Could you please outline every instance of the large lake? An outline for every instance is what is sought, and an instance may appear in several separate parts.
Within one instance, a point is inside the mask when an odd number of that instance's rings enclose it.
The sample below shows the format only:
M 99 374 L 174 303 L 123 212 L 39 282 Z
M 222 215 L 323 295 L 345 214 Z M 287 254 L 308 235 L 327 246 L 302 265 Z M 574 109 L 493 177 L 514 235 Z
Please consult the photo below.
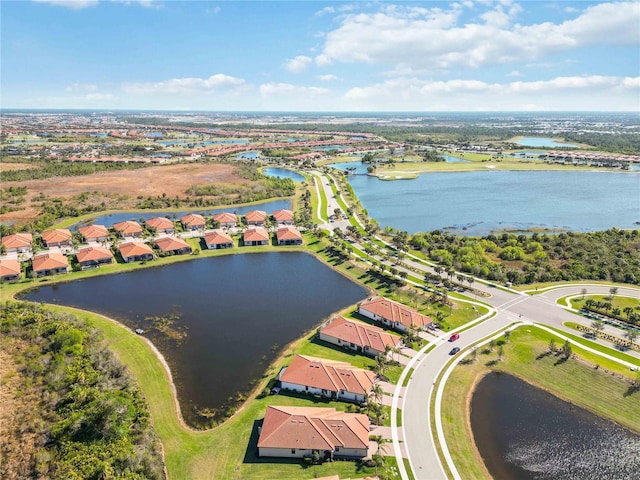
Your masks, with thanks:
M 175 212 L 173 211 L 157 211 L 151 212 L 147 210 L 122 212 L 97 216 L 91 220 L 77 223 L 70 228 L 74 229 L 89 224 L 95 224 L 109 226 L 119 222 L 131 220 L 138 221 L 141 219 L 147 220 L 158 216 L 163 217 L 167 216 L 177 219 L 189 213 L 196 213 L 208 216 L 223 212 L 230 212 L 238 215 L 242 215 L 247 212 L 258 209 L 263 210 L 270 214 L 279 209 L 292 209 L 292 201 L 284 199 L 265 202 L 257 204 L 241 206 L 230 206 L 222 208 L 213 208 L 195 209 Z
M 477 386 L 471 401 L 471 425 L 476 445 L 491 475 L 497 479 L 540 480 L 603 480 L 608 479 L 625 480 L 637 479 L 640 468 L 640 436 L 611 422 L 566 402 L 515 377 L 505 374 L 491 373 L 482 379 Z
M 556 148 L 560 147 L 569 148 L 577 148 L 577 146 L 572 144 L 562 142 L 558 142 L 550 138 L 544 137 L 523 137 L 523 138 L 513 143 L 524 146 L 535 147 L 543 147 Z
M 228 400 L 239 392 L 247 393 L 279 353 L 283 347 L 317 325 L 327 316 L 365 298 L 367 291 L 308 254 L 300 252 L 271 252 L 258 254 L 240 254 L 200 259 L 154 268 L 42 287 L 27 294 L 25 298 L 32 301 L 69 305 L 101 313 L 118 320 L 132 329 L 142 328 L 164 355 L 171 367 L 184 417 L 191 424 L 197 423 L 194 407 L 215 409 L 221 413 L 236 402 Z M 180 315 L 172 329 L 186 332 L 186 338 L 179 343 L 159 332 L 146 317 L 169 315 L 173 313 Z
M 302 175 L 293 171 L 287 169 L 275 167 L 271 167 L 263 169 L 262 174 L 272 177 L 285 178 L 289 178 L 296 182 L 301 182 L 305 180 L 305 177 Z
M 350 176 L 349 181 L 368 214 L 383 226 L 389 226 L 412 233 L 446 228 L 457 234 L 470 235 L 484 235 L 496 230 L 509 229 L 515 230 L 541 227 L 588 231 L 604 230 L 612 227 L 627 228 L 638 228 L 635 222 L 640 221 L 640 174 L 611 172 L 521 171 L 477 171 L 471 172 L 422 174 L 414 180 L 383 181 L 367 175 Z

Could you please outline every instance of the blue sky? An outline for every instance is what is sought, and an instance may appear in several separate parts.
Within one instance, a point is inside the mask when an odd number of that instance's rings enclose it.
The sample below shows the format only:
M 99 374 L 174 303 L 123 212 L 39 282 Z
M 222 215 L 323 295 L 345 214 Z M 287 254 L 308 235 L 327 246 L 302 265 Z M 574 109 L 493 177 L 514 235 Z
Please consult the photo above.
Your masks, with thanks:
M 640 111 L 640 2 L 536 1 L 488 0 L 448 2 L 226 1 L 94 0 L 1 0 L 1 103 L 3 108 L 53 108 L 314 111 L 526 111 L 547 110 Z

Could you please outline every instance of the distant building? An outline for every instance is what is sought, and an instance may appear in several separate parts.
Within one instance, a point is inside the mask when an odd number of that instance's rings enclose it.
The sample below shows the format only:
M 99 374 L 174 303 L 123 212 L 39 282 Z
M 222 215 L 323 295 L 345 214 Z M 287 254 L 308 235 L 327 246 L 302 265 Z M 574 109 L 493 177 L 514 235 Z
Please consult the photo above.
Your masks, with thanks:
M 218 249 L 229 248 L 233 247 L 233 240 L 230 235 L 222 231 L 218 230 L 214 230 L 205 234 L 204 239 L 206 245 L 208 249 Z
M 402 344 L 402 339 L 383 330 L 383 329 L 360 322 L 348 320 L 343 317 L 337 317 L 321 327 L 318 333 L 318 338 L 327 342 L 374 357 L 380 355 L 385 355 L 387 346 L 394 348 Z
M 42 240 L 46 247 L 53 247 L 72 246 L 72 235 L 69 229 L 54 229 L 42 233 Z
M 266 211 L 257 210 L 246 212 L 245 217 L 248 225 L 259 226 L 264 226 L 267 218 L 268 217 Z
M 387 326 L 401 332 L 405 332 L 410 328 L 418 329 L 422 328 L 426 328 L 432 325 L 433 321 L 430 317 L 421 314 L 415 310 L 407 306 L 383 297 L 376 296 L 362 302 L 358 306 L 358 313 L 364 316 Z
M 145 221 L 146 226 L 151 230 L 158 234 L 162 233 L 169 234 L 174 233 L 175 229 L 173 221 L 167 218 L 163 217 L 156 217 Z
M 106 242 L 109 238 L 109 234 L 108 230 L 105 226 L 101 225 L 88 225 L 90 226 L 81 227 L 77 230 L 83 237 L 86 242 L 92 241 L 97 242 Z
M 121 244 L 118 248 L 123 259 L 126 263 L 138 261 L 146 261 L 153 260 L 154 256 L 153 251 L 147 244 L 139 242 L 129 242 Z
M 68 273 L 68 259 L 61 253 L 53 252 L 36 255 L 32 261 L 32 267 L 33 273 L 37 276 L 43 276 L 64 273 Z
M 259 227 L 248 229 L 244 232 L 243 238 L 244 244 L 246 246 L 251 246 L 268 245 L 269 241 L 269 234 L 265 228 Z
M 2 238 L 1 242 L 4 247 L 7 253 L 29 253 L 33 239 L 32 234 L 28 233 L 15 233 L 17 234 L 8 235 Z
M 117 232 L 120 237 L 125 238 L 137 238 L 142 236 L 143 231 L 142 226 L 138 223 L 134 221 L 122 221 L 124 222 L 119 222 L 113 225 L 113 229 Z
M 18 280 L 21 276 L 21 266 L 17 259 L 0 259 L 0 281 L 5 282 L 13 281 Z
M 156 244 L 160 250 L 164 253 L 170 253 L 178 255 L 183 254 L 188 254 L 192 253 L 192 248 L 187 242 L 180 238 L 170 237 L 164 237 L 156 240 Z
M 220 227 L 225 227 L 229 228 L 237 226 L 237 215 L 233 213 L 223 212 L 214 215 L 213 220 L 218 223 Z
M 196 214 L 186 214 L 188 215 L 182 216 L 180 220 L 182 224 L 184 229 L 194 231 L 200 229 L 204 229 L 206 226 L 206 222 L 203 216 Z
M 287 226 L 278 229 L 276 233 L 277 241 L 278 245 L 299 245 L 303 244 L 301 232 L 296 228 L 291 226 Z
M 99 246 L 91 246 L 79 250 L 76 255 L 77 260 L 82 269 L 94 268 L 106 264 L 111 264 L 113 261 L 113 254 L 109 249 Z

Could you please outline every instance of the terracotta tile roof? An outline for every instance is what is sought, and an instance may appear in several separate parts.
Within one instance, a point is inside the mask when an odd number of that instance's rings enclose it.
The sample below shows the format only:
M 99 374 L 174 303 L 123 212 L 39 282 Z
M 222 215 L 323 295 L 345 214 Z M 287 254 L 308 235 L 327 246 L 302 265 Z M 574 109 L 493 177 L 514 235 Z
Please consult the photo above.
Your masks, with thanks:
M 220 244 L 233 243 L 231 236 L 224 232 L 217 230 L 205 233 L 204 239 L 206 244 L 209 245 L 215 244 L 214 245 Z
M 274 217 L 276 221 L 280 222 L 289 221 L 293 221 L 294 219 L 294 215 L 292 211 L 290 210 L 285 209 L 281 209 L 274 212 L 273 212 L 272 216 Z
M 35 272 L 49 270 L 64 267 L 68 267 L 68 261 L 66 257 L 62 254 L 57 252 L 52 252 L 38 255 L 36 255 L 33 259 L 32 265 Z
M 245 242 L 260 241 L 269 241 L 269 233 L 264 228 L 258 227 L 256 228 L 247 229 L 244 233 L 244 238 L 243 236 Z
M 140 242 L 128 242 L 119 245 L 119 250 L 121 254 L 124 258 L 144 255 L 147 254 L 153 254 L 152 250 L 147 244 Z
M 84 248 L 79 250 L 76 255 L 78 262 L 80 263 L 88 261 L 96 261 L 105 259 L 109 258 L 113 259 L 113 255 L 110 250 L 103 247 L 95 246 Z
M 108 230 L 105 226 L 101 225 L 88 225 L 90 226 L 80 227 L 78 230 L 82 235 L 85 239 L 90 239 L 104 237 L 108 237 Z
M 301 240 L 302 236 L 300 232 L 297 228 L 293 227 L 283 227 L 278 229 L 276 233 L 278 240 Z
M 161 230 L 174 229 L 173 221 L 167 218 L 163 217 L 156 217 L 151 219 L 145 220 L 145 224 L 149 227 L 156 230 Z
M 19 275 L 21 272 L 21 267 L 19 262 L 15 259 L 0 259 L 0 277 L 10 276 L 15 275 Z
M 188 214 L 181 217 L 180 220 L 185 226 L 194 227 L 205 226 L 206 224 L 204 217 L 198 214 Z
M 134 221 L 122 221 L 124 222 L 119 222 L 113 225 L 114 230 L 125 235 L 130 235 L 143 232 L 141 225 Z
M 164 238 L 157 239 L 156 242 L 161 251 L 165 252 L 179 250 L 185 248 L 191 248 L 189 244 L 185 241 L 180 238 L 172 237 L 162 237 Z
M 53 229 L 55 230 L 50 230 L 42 233 L 42 238 L 45 243 L 48 244 L 70 241 L 72 237 L 70 230 L 66 229 Z
M 348 320 L 343 317 L 337 317 L 326 325 L 321 328 L 320 332 L 329 336 L 363 347 L 367 346 L 381 352 L 385 351 L 385 346 L 388 345 L 394 347 L 401 342 L 401 338 L 395 335 L 389 334 L 380 328 L 359 322 Z
M 237 215 L 232 213 L 227 212 L 223 212 L 221 213 L 215 214 L 213 217 L 214 221 L 218 222 L 222 224 L 227 223 L 237 223 Z
M 360 449 L 368 449 L 369 443 L 369 420 L 367 415 L 339 412 L 332 408 L 269 406 L 266 411 L 263 424 L 257 446 L 271 448 L 287 448 L 327 450 L 334 450 L 336 446 L 343 448 Z
M 32 242 L 32 234 L 28 233 L 18 233 L 2 237 L 2 244 L 8 249 L 29 247 Z
M 267 217 L 267 213 L 265 211 L 257 210 L 252 210 L 254 211 L 247 212 L 245 215 L 247 222 L 263 222 L 265 221 Z
M 403 325 L 408 328 L 412 326 L 416 328 L 426 327 L 434 321 L 431 318 L 421 314 L 415 310 L 407 306 L 383 297 L 372 297 L 370 300 L 364 301 L 360 304 L 359 308 L 380 316 L 393 323 L 398 323 Z
M 296 355 L 281 377 L 280 381 L 338 392 L 342 390 L 366 396 L 370 392 L 375 380 L 375 373 L 355 367 L 347 363 L 306 356 Z

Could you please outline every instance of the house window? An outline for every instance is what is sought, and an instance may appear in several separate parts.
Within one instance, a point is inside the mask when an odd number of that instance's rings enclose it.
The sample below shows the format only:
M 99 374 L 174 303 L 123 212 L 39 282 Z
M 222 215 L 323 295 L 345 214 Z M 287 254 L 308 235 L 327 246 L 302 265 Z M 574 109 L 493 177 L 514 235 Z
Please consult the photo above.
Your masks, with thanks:
M 308 386 L 307 386 L 305 386 L 305 390 L 307 390 L 308 392 L 309 388 Z
M 340 451 L 340 447 L 338 446 L 336 446 L 335 449 L 336 452 L 339 452 Z
M 295 454 L 296 452 L 295 448 L 294 450 L 293 448 L 291 451 L 291 454 Z

